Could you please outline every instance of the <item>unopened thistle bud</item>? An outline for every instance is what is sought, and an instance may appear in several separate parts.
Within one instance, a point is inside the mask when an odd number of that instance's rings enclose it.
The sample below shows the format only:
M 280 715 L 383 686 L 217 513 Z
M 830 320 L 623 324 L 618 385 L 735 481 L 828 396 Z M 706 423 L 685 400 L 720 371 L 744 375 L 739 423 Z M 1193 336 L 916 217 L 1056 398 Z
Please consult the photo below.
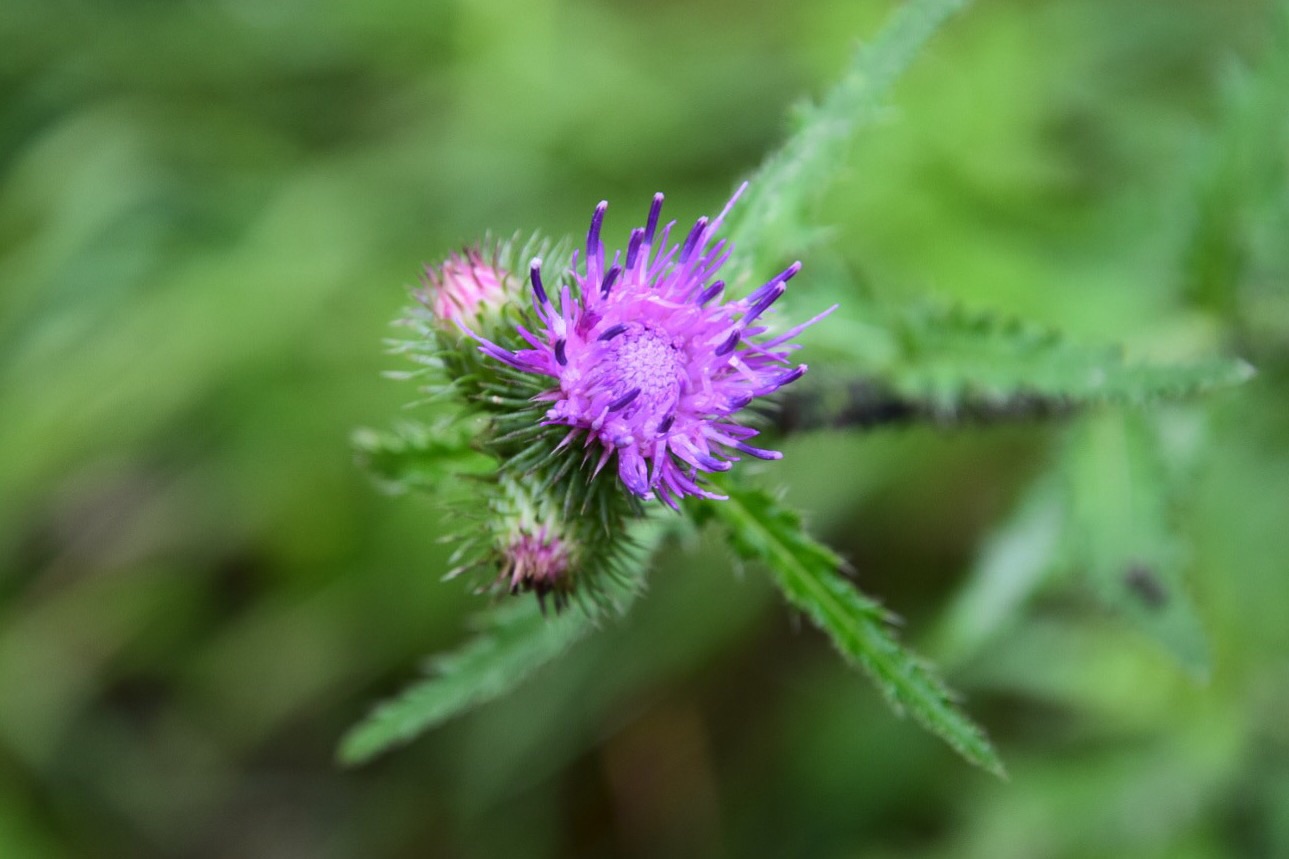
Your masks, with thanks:
M 575 534 L 576 527 L 563 521 L 549 499 L 535 497 L 523 483 L 503 478 L 498 498 L 494 506 L 497 515 L 495 545 L 499 561 L 499 585 L 510 593 L 533 592 L 544 605 L 547 596 L 552 594 L 557 611 L 564 607 L 573 588 L 575 573 L 582 556 L 582 542 Z
M 422 288 L 416 292 L 416 298 L 431 311 L 436 325 L 441 330 L 455 335 L 458 331 L 458 323 L 470 324 L 482 318 L 495 316 L 517 291 L 520 281 L 500 264 L 500 249 L 495 246 L 487 250 L 474 246 L 452 254 L 437 267 L 426 266 Z
M 546 596 L 553 593 L 557 609 L 562 607 L 571 588 L 573 545 L 567 536 L 547 524 L 538 524 L 529 529 L 521 529 L 512 534 L 509 541 L 501 550 L 501 583 L 512 594 L 533 591 L 543 603 Z

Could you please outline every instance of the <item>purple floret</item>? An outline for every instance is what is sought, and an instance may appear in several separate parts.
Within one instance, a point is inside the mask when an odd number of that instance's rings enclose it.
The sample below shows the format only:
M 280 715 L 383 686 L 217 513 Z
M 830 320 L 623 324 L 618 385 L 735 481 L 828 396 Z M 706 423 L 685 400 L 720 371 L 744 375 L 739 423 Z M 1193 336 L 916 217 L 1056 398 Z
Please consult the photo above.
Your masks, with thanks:
M 765 339 L 766 327 L 756 321 L 782 294 L 802 265 L 795 263 L 743 299 L 719 302 L 724 284 L 713 277 L 730 256 L 729 243 L 711 239 L 746 186 L 745 182 L 713 221 L 701 217 L 682 242 L 667 245 L 674 222 L 658 230 L 663 194 L 655 195 L 645 228 L 632 230 L 624 261 L 619 250 L 608 261 L 600 235 L 607 203 L 600 203 L 593 216 L 581 265 L 575 252 L 571 273 L 574 283 L 551 297 L 542 281 L 540 260 L 533 261 L 530 273 L 538 330 L 517 329 L 530 348 L 511 352 L 481 338 L 481 351 L 522 371 L 549 376 L 559 383 L 537 399 L 551 403 L 543 423 L 570 426 L 561 447 L 581 437 L 599 472 L 616 454 L 618 475 L 629 491 L 643 498 L 658 497 L 673 508 L 684 495 L 722 499 L 699 483 L 704 473 L 725 471 L 744 454 L 763 459 L 779 459 L 781 454 L 747 444 L 757 431 L 736 421 L 733 416 L 752 401 L 800 378 L 807 368 L 789 361 L 795 335 L 832 312 L 833 308 L 779 336 Z

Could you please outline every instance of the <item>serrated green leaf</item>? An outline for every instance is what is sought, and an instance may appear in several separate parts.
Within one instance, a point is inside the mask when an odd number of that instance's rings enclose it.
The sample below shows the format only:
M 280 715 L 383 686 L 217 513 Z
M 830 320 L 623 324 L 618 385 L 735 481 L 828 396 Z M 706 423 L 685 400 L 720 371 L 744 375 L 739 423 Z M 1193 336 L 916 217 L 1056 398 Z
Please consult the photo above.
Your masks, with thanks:
M 835 552 L 806 535 L 799 516 L 762 491 L 732 487 L 727 501 L 707 502 L 700 506 L 699 515 L 721 522 L 727 530 L 732 546 L 742 558 L 765 561 L 784 597 L 830 636 L 845 659 L 864 670 L 875 682 L 896 713 L 908 713 L 971 762 L 998 776 L 1004 776 L 1004 767 L 982 730 L 956 706 L 953 694 L 925 661 L 899 644 L 890 630 L 892 616 L 874 601 L 860 593 L 842 573 L 845 564 Z
M 618 614 L 624 614 L 637 597 L 645 560 L 661 535 L 660 528 L 646 521 L 634 530 L 639 551 L 628 558 L 620 558 L 618 576 L 605 580 L 603 598 L 593 605 L 579 606 L 555 615 L 544 614 L 535 600 L 523 598 L 486 614 L 480 634 L 459 650 L 431 661 L 431 676 L 412 684 L 399 695 L 380 704 L 342 738 L 336 757 L 344 765 L 359 765 L 396 746 L 402 745 L 449 719 L 502 696 L 592 631 L 604 616 L 603 608 L 608 605 Z
M 865 319 L 862 324 L 835 317 L 816 335 L 822 346 L 848 355 L 848 371 L 860 377 L 839 384 L 821 372 L 822 383 L 792 392 L 785 399 L 784 427 L 798 429 L 829 422 L 857 425 L 924 420 L 940 422 L 993 421 L 1051 415 L 1098 405 L 1137 405 L 1192 396 L 1244 382 L 1255 373 L 1250 365 L 1237 359 L 1209 358 L 1173 364 L 1129 363 L 1119 349 L 1080 345 L 1049 329 L 986 313 L 936 308 L 889 308 L 871 304 L 857 313 Z
M 492 614 L 486 630 L 458 651 L 433 661 L 433 676 L 413 684 L 396 697 L 378 705 L 373 712 L 349 731 L 339 744 L 338 759 L 344 765 L 359 765 L 392 748 L 408 742 L 454 716 L 499 697 L 518 684 L 539 667 L 553 659 L 594 628 L 592 619 L 580 611 L 570 611 L 551 618 L 542 615 L 535 600 L 525 599 Z
M 353 434 L 352 441 L 359 463 L 384 486 L 392 491 L 435 488 L 442 480 L 468 474 L 485 474 L 495 469 L 495 462 L 471 447 L 472 437 L 468 428 L 459 423 L 447 423 L 429 427 L 416 423 L 406 422 L 388 431 L 360 429 Z
M 1170 520 L 1169 488 L 1157 442 L 1139 415 L 1107 414 L 1088 421 L 1076 430 L 1067 455 L 1071 513 L 1069 551 L 1077 569 L 1086 576 L 1098 598 L 1168 650 L 1192 675 L 1204 679 L 1210 671 L 1210 648 L 1198 614 L 1185 589 L 1186 544 Z
M 969 0 L 912 0 L 901 5 L 871 44 L 860 47 L 843 77 L 818 104 L 801 106 L 795 131 L 756 173 L 741 205 L 731 213 L 727 233 L 739 253 L 727 269 L 727 279 L 736 283 L 738 276 L 781 261 L 785 255 L 808 241 L 806 207 L 828 187 L 846 159 L 853 134 L 876 117 L 889 90 L 930 37 L 949 16 L 966 5 Z
M 1055 408 L 1106 403 L 1133 404 L 1191 395 L 1241 382 L 1251 377 L 1251 368 L 1243 362 L 1219 358 L 1172 365 L 1133 364 L 1126 361 L 1118 349 L 1089 347 L 1073 343 L 1054 331 L 988 314 L 952 309 L 907 312 L 892 320 L 893 331 L 901 346 L 884 375 L 898 392 L 925 404 L 934 411 L 949 414 L 973 404 L 1004 406 L 1009 402 L 1033 408 L 1039 401 Z

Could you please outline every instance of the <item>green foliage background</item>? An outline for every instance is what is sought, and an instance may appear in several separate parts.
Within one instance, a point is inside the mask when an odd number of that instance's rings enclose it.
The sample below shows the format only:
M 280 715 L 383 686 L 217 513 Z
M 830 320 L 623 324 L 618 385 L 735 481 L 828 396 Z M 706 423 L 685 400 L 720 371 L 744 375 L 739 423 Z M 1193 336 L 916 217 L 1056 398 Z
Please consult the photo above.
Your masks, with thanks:
M 873 343 L 867 367 L 895 368 L 899 394 L 934 402 L 970 359 L 918 370 L 919 324 L 895 345 L 865 335 L 865 309 L 905 301 L 966 308 L 929 334 L 951 340 L 980 312 L 1019 317 L 1096 347 L 1124 343 L 1130 360 L 1167 361 L 1236 354 L 1259 368 L 1252 383 L 1198 401 L 1090 419 L 802 434 L 764 474 L 850 562 L 859 585 L 906 619 L 903 638 L 940 663 L 1009 766 L 1006 783 L 970 768 L 909 720 L 897 721 L 807 624 L 793 622 L 762 575 L 738 570 L 712 531 L 667 546 L 631 616 L 584 641 L 517 691 L 361 770 L 337 770 L 332 750 L 346 728 L 416 673 L 421 656 L 459 643 L 479 599 L 447 583 L 442 513 L 424 498 L 384 496 L 354 464 L 349 431 L 396 414 L 410 392 L 378 374 L 403 367 L 380 347 L 419 267 L 488 229 L 576 232 L 602 197 L 618 235 L 660 189 L 681 221 L 711 210 L 790 130 L 784 116 L 803 93 L 822 94 L 894 4 L 843 0 L 785 3 L 329 2 L 0 0 L 0 856 L 685 856 L 1181 857 L 1289 855 L 1289 223 L 1289 11 L 1252 0 L 980 1 L 937 34 L 856 144 L 844 172 L 820 179 L 819 236 L 770 235 L 765 265 L 819 241 L 790 294 L 793 313 L 840 300 L 845 316 L 811 331 L 825 356 Z M 1174 591 L 1166 615 L 1112 614 L 1125 557 L 1151 565 Z

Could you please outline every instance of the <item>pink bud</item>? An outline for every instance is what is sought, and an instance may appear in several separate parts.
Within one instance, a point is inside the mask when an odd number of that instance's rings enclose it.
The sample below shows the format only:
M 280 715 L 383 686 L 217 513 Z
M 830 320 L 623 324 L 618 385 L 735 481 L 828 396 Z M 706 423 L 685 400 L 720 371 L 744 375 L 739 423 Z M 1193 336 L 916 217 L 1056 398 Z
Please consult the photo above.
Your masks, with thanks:
M 425 267 L 424 288 L 417 293 L 417 298 L 431 310 L 435 318 L 445 330 L 455 331 L 457 322 L 467 323 L 481 316 L 500 309 L 509 299 L 508 281 L 512 279 L 509 273 L 497 266 L 495 256 L 490 262 L 478 247 L 472 247 L 451 255 L 437 268 Z
M 547 595 L 553 593 L 557 611 L 565 604 L 572 585 L 570 574 L 573 561 L 572 546 L 551 528 L 544 525 L 527 525 L 513 531 L 501 552 L 501 584 L 513 594 L 534 591 L 543 604 Z

